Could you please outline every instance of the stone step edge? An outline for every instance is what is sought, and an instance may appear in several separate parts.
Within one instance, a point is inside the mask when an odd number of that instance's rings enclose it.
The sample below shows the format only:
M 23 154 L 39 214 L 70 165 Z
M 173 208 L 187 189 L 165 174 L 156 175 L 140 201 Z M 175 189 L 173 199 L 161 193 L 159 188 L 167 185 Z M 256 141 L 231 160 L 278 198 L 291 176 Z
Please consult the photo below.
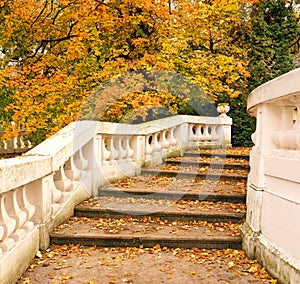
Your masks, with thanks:
M 224 194 L 212 193 L 205 191 L 200 193 L 194 192 L 187 192 L 171 191 L 165 192 L 144 190 L 142 191 L 138 190 L 122 189 L 117 189 L 115 187 L 111 188 L 99 188 L 98 190 L 99 196 L 125 197 L 123 198 L 130 197 L 152 199 L 161 200 L 159 199 L 177 200 L 181 199 L 185 200 L 216 201 L 229 201 L 235 203 L 239 202 L 244 204 L 246 201 L 246 194 L 234 194 L 236 193 L 228 194 Z
M 214 174 L 190 172 L 184 172 L 167 170 L 147 169 L 142 169 L 141 174 L 149 174 L 157 176 L 160 175 L 160 176 L 164 175 L 169 176 L 175 176 L 178 178 L 189 178 L 191 177 L 197 179 L 201 178 L 213 180 L 239 180 L 243 180 L 247 179 L 248 175 L 238 174 L 235 175 L 231 174 L 223 174 L 225 173 L 219 174 Z
M 234 223 L 239 222 L 245 219 L 245 213 L 231 212 L 212 212 L 214 213 L 206 212 L 200 212 L 196 213 L 191 211 L 182 212 L 174 210 L 174 211 L 168 210 L 156 212 L 150 211 L 145 211 L 125 209 L 120 210 L 119 212 L 115 210 L 102 208 L 92 207 L 81 205 L 77 205 L 74 210 L 75 217 L 101 218 L 121 218 L 125 216 L 133 216 L 136 218 L 142 218 L 146 216 L 155 217 L 159 217 L 160 219 L 175 220 L 195 220 L 199 221 L 201 220 L 211 222 L 230 222 Z
M 153 247 L 159 244 L 161 247 L 178 248 L 192 248 L 215 249 L 224 249 L 228 248 L 237 249 L 241 249 L 242 245 L 241 237 L 237 236 L 237 237 L 228 236 L 224 237 L 204 237 L 194 238 L 186 236 L 185 237 L 171 236 L 152 236 L 150 235 L 146 236 L 142 235 L 138 236 L 126 235 L 121 236 L 117 235 L 95 234 L 88 233 L 79 235 L 70 234 L 70 235 L 65 234 L 61 235 L 55 234 L 50 234 L 50 243 L 53 244 L 80 244 L 84 246 L 92 246 L 115 247 Z
M 184 156 L 197 157 L 201 156 L 204 157 L 214 157 L 231 158 L 242 159 L 249 160 L 250 158 L 250 156 L 249 155 L 241 154 L 233 154 L 213 153 L 199 152 L 195 153 L 197 152 L 186 151 L 184 154 Z
M 203 167 L 208 166 L 212 168 L 231 169 L 238 169 L 249 170 L 250 168 L 251 167 L 247 164 L 235 163 L 215 163 L 203 162 L 187 161 L 183 161 L 166 159 L 165 162 L 167 164 L 175 165 L 192 166 Z

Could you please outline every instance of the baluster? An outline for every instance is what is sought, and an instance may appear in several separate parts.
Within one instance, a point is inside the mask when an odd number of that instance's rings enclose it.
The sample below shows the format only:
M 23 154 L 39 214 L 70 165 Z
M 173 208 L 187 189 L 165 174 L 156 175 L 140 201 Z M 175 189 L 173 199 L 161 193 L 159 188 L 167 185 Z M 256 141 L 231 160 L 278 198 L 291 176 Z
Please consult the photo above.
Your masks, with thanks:
M 79 151 L 76 152 L 73 159 L 73 165 L 70 166 L 74 167 L 72 169 L 74 170 L 75 174 L 79 175 L 79 178 L 83 179 L 86 177 L 87 173 L 88 164 L 88 160 L 84 157 L 83 150 L 84 149 L 80 148 Z
M 159 132 L 155 133 L 153 135 L 153 147 L 154 155 L 156 156 L 158 155 L 154 153 L 158 153 L 160 154 L 162 147 L 162 146 L 159 141 L 160 141 L 161 137 L 162 134 Z
M 211 139 L 211 130 L 210 126 L 206 125 L 203 127 L 204 133 L 203 132 L 204 136 L 204 141 L 210 141 Z
M 154 149 L 155 151 L 159 151 L 162 147 L 162 146 L 159 142 L 159 141 L 161 137 L 161 133 L 157 132 L 158 133 L 154 133 L 154 142 L 153 140 L 154 144 Z
M 219 137 L 217 133 L 217 127 L 218 126 L 214 125 L 212 126 L 211 127 L 211 141 L 218 141 L 219 139 Z
M 283 154 L 281 150 L 287 149 L 295 147 L 295 142 L 290 135 L 287 135 L 287 131 L 292 129 L 293 125 L 293 111 L 294 107 L 286 106 L 282 106 L 284 107 L 280 107 L 280 125 L 278 130 L 273 132 L 271 136 L 271 139 L 277 148 L 273 150 L 273 153 L 277 155 L 281 155 Z
M 24 151 L 28 149 L 26 148 L 29 148 L 30 141 L 29 140 L 25 140 L 24 136 L 22 136 L 20 141 L 21 141 L 22 146 L 21 146 L 24 150 Z
M 11 141 L 12 141 L 12 148 L 14 151 L 18 150 L 18 137 L 13 137 Z
M 26 233 L 24 229 L 22 228 L 25 223 L 27 219 L 27 213 L 20 208 L 18 200 L 18 193 L 20 189 L 21 188 L 14 190 L 12 196 L 12 207 L 10 208 L 11 216 L 13 216 L 16 221 L 16 229 L 12 236 L 16 242 L 20 240 L 25 237 Z
M 33 228 L 34 227 L 34 223 L 31 221 L 30 221 L 33 216 L 35 212 L 35 206 L 30 203 L 27 198 L 27 190 L 28 190 L 26 186 L 24 186 L 19 190 L 21 190 L 21 194 L 20 207 L 22 210 L 26 212 L 27 216 L 27 221 L 24 225 L 23 227 L 26 232 L 30 232 Z
M 24 144 L 22 142 L 22 138 L 21 134 L 17 137 L 15 137 L 16 141 L 15 143 L 16 147 L 16 152 L 22 152 L 24 148 Z
M 196 134 L 195 124 L 189 124 L 189 128 L 188 141 L 190 142 L 194 142 L 196 141 L 196 137 L 195 132 Z
M 171 130 L 167 130 L 169 131 L 166 131 L 166 136 L 165 136 L 167 140 L 169 145 L 168 150 L 171 150 L 173 147 L 171 139 Z
M 167 132 L 165 129 L 164 131 L 162 131 L 161 135 L 160 144 L 164 152 L 167 152 L 170 144 L 166 136 Z
M 115 144 L 114 146 L 115 139 L 113 138 L 108 138 L 108 148 L 111 154 L 110 157 L 110 163 L 113 163 L 113 161 L 117 160 L 119 156 L 119 152 L 116 148 L 115 150 Z
M 64 168 L 64 170 L 66 177 L 73 181 L 79 181 L 80 177 L 80 171 L 75 165 L 74 160 L 74 156 L 71 156 L 69 160 L 65 163 Z
M 292 111 L 293 121 L 294 125 L 288 130 L 284 133 L 284 138 L 281 139 L 281 141 L 284 141 L 283 146 L 291 150 L 300 150 L 300 114 L 298 110 L 300 106 L 300 103 L 298 106 L 297 104 L 296 112 L 294 112 L 294 107 Z
M 125 147 L 123 147 L 124 142 L 123 138 L 119 137 L 121 138 L 117 138 L 117 145 L 119 153 L 119 160 L 122 162 L 124 162 L 127 155 L 127 151 L 126 151 Z
M 81 170 L 82 171 L 87 169 L 88 165 L 88 160 L 84 157 L 83 153 L 83 149 L 81 147 L 78 152 L 75 153 L 74 162 L 76 166 L 76 168 Z
M 111 153 L 108 149 L 107 146 L 108 148 L 108 143 L 107 138 L 103 138 L 102 141 L 102 164 L 104 165 L 108 165 L 109 163 L 109 159 L 111 155 Z
M 146 138 L 146 147 L 145 152 L 146 156 L 146 160 L 149 160 L 150 159 L 152 154 L 154 150 L 153 141 L 153 135 L 147 135 Z
M 178 140 L 176 138 L 174 134 L 175 128 L 176 127 L 170 129 L 170 143 L 173 149 L 178 143 Z
M 63 192 L 63 196 L 64 200 L 70 195 L 70 190 L 71 192 L 73 188 L 72 185 L 72 181 L 66 177 L 66 176 L 64 172 L 64 168 L 62 165 L 59 170 L 59 171 L 56 172 L 54 176 L 54 182 L 57 189 Z
M 201 133 L 201 128 L 199 127 L 200 126 L 195 124 L 193 127 L 192 132 L 193 130 L 193 141 L 195 142 L 199 142 L 201 138 L 200 139 Z
M 130 137 L 126 137 L 125 140 L 125 147 L 127 154 L 127 159 L 125 160 L 129 161 L 133 161 L 132 160 L 134 154 L 134 150 L 131 148 L 130 141 Z
M 14 246 L 15 242 L 13 238 L 11 238 L 12 233 L 13 233 L 16 228 L 16 220 L 10 217 L 7 210 L 6 211 L 6 206 L 8 195 L 6 194 L 0 196 L 0 224 L 3 228 L 4 234 L 3 232 L 2 237 L 0 240 L 0 248 L 3 252 L 7 252 L 8 251 Z
M 196 140 L 197 142 L 201 142 L 205 140 L 205 138 L 203 134 L 203 126 L 201 125 L 196 125 L 195 128 L 195 132 Z
M 63 192 L 59 190 L 56 186 L 55 182 L 54 181 L 54 174 L 52 174 L 52 176 L 50 180 L 51 193 L 52 201 L 52 206 L 51 204 L 53 211 L 53 216 L 60 208 L 60 203 L 64 202 L 63 201 Z

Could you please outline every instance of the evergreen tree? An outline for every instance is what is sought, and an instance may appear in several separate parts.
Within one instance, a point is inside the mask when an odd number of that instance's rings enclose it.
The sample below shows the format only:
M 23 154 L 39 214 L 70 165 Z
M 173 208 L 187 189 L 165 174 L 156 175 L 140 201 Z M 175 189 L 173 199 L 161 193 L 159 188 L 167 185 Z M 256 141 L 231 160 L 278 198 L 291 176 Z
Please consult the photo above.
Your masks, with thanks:
M 251 33 L 249 34 L 247 39 L 249 48 L 248 52 L 249 62 L 249 71 L 251 75 L 248 81 L 249 92 L 250 91 L 262 84 L 295 68 L 293 61 L 293 55 L 291 51 L 291 46 L 293 42 L 299 38 L 299 29 L 298 20 L 292 5 L 290 5 L 284 0 L 260 0 L 253 5 L 251 15 Z
M 254 3 L 250 10 L 250 17 L 249 21 L 250 25 L 250 29 L 245 39 L 248 52 L 249 63 L 248 68 L 250 76 L 247 80 L 247 87 L 245 94 L 241 95 L 236 99 L 231 101 L 231 110 L 229 114 L 233 119 L 232 135 L 233 145 L 237 146 L 239 145 L 248 146 L 252 146 L 251 135 L 255 130 L 255 118 L 251 117 L 247 114 L 247 95 L 254 89 L 264 83 L 295 68 L 293 61 L 294 57 L 292 51 L 296 51 L 293 47 L 299 38 L 299 28 L 297 16 L 293 8 L 293 3 L 287 3 L 286 0 L 259 0 Z

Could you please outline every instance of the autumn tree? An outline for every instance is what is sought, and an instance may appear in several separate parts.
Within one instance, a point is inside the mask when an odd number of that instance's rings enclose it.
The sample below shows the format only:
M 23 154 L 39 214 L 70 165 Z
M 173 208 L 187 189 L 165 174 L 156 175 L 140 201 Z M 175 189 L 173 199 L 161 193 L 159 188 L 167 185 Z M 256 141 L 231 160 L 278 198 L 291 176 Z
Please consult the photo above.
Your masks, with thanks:
M 10 105 L 14 103 L 14 98 L 13 93 L 9 90 L 3 88 L 1 91 L 0 96 L 0 131 L 2 131 L 11 124 L 13 113 L 12 111 L 5 111 L 5 108 Z
M 13 95 L 13 103 L 6 106 L 5 110 L 11 113 L 15 125 L 7 125 L 8 133 L 16 134 L 23 126 L 38 141 L 55 132 L 70 122 L 76 119 L 79 111 L 97 88 L 103 88 L 106 82 L 119 78 L 123 75 L 140 70 L 165 70 L 186 77 L 203 90 L 211 100 L 216 101 L 226 98 L 233 99 L 240 95 L 246 78 L 249 74 L 247 67 L 247 56 L 242 40 L 245 34 L 246 25 L 241 16 L 240 7 L 246 1 L 238 0 L 193 1 L 189 0 L 111 0 L 107 1 L 95 0 L 63 0 L 59 1 L 49 0 L 9 0 L 0 2 L 0 44 L 2 51 L 0 77 L 0 85 L 3 90 L 9 90 Z M 167 108 L 171 113 L 192 111 L 180 107 L 187 98 L 175 93 L 171 90 L 162 90 L 142 89 L 137 92 L 116 98 L 107 105 L 106 119 L 115 119 L 116 110 L 121 113 L 121 108 L 142 108 L 147 112 L 153 107 Z M 204 92 L 200 91 L 189 98 L 197 108 Z M 102 93 L 97 100 L 98 108 L 111 97 L 108 93 Z M 141 118 L 147 118 L 149 114 L 143 113 Z
M 6 111 L 13 111 L 14 126 L 8 126 L 8 130 L 14 133 L 25 127 L 28 133 L 34 134 L 37 140 L 43 140 L 48 133 L 54 133 L 75 118 L 82 100 L 88 93 L 88 86 L 91 81 L 90 56 L 87 49 L 82 43 L 89 28 L 89 23 L 92 19 L 88 17 L 89 6 L 85 6 L 78 1 L 36 1 L 27 0 L 23 1 L 1 1 L 1 34 L 0 43 L 3 55 L 1 65 L 0 81 L 2 88 L 12 90 L 14 94 L 14 103 L 6 107 Z M 79 18 L 84 19 L 80 23 Z
M 213 100 L 227 96 L 233 99 L 237 97 L 240 93 L 239 86 L 249 74 L 246 68 L 247 64 L 246 53 L 242 44 L 245 31 L 243 20 L 240 11 L 240 6 L 241 2 L 234 0 L 222 0 L 190 1 L 179 1 L 172 12 L 175 18 L 169 26 L 169 31 L 170 37 L 166 39 L 164 46 L 164 55 L 167 61 L 172 61 L 174 70 L 186 76 L 191 78 L 205 90 Z
M 168 70 L 186 77 L 199 86 L 207 93 L 208 98 L 214 101 L 223 97 L 236 98 L 241 92 L 239 88 L 248 73 L 246 69 L 247 62 L 244 51 L 241 45 L 243 34 L 243 25 L 240 15 L 238 1 L 221 1 L 158 1 L 155 6 L 149 5 L 133 6 L 138 4 L 131 4 L 129 9 L 126 5 L 118 6 L 118 13 L 123 16 L 127 13 L 132 22 L 124 24 L 119 18 L 109 18 L 115 22 L 111 25 L 117 28 L 112 32 L 114 38 L 121 34 L 119 41 L 109 40 L 111 50 L 119 50 L 116 53 L 115 62 L 108 60 L 107 63 L 113 63 L 114 70 L 119 70 L 118 62 L 122 64 L 125 71 L 130 66 L 130 70 L 146 69 L 159 70 Z M 203 100 L 202 91 L 189 98 L 191 102 L 178 109 L 180 113 L 200 114 L 204 114 L 211 113 L 211 111 L 202 112 L 208 100 Z M 132 105 L 145 105 L 145 97 L 150 93 L 144 93 L 144 96 L 132 96 L 124 97 L 118 101 L 118 106 L 114 109 L 110 106 L 110 113 L 116 114 L 118 108 L 123 105 L 124 109 L 131 109 Z M 158 94 L 158 98 L 163 102 L 164 94 Z M 152 105 L 151 96 L 149 97 L 148 105 Z M 137 20 L 133 19 L 137 15 Z
M 27 0 L 23 1 L 1 1 L 0 30 L 1 30 L 0 43 L 4 55 L 1 60 L 1 67 L 0 80 L 2 88 L 13 90 L 15 102 L 5 109 L 14 113 L 12 119 L 16 122 L 15 126 L 8 126 L 7 130 L 12 133 L 17 132 L 24 126 L 29 133 L 34 133 L 39 140 L 44 139 L 47 134 L 51 134 L 75 119 L 83 101 L 96 86 L 117 75 L 136 69 L 144 69 L 152 67 L 153 55 L 158 47 L 156 43 L 158 35 L 156 31 L 162 17 L 159 2 L 155 3 L 140 1 L 107 1 L 56 1 L 52 0 L 38 1 Z
M 89 98 L 82 106 L 79 116 L 80 119 L 109 121 L 127 123 L 134 123 L 156 119 L 167 116 L 186 112 L 186 106 L 195 109 L 203 115 L 207 112 L 210 116 L 216 107 L 210 108 L 211 100 L 203 91 L 200 87 L 189 79 L 179 74 L 162 70 L 137 70 L 137 71 L 126 73 L 105 83 L 92 94 Z M 195 104 L 196 99 L 199 101 Z

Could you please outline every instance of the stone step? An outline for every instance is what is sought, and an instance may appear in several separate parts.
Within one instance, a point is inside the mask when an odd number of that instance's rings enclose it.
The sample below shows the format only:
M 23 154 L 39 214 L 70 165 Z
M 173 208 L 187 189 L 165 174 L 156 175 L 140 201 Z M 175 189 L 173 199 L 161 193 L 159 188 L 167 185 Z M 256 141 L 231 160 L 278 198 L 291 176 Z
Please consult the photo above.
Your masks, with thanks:
M 194 168 L 208 167 L 218 169 L 233 169 L 244 170 L 248 170 L 250 169 L 249 164 L 233 163 L 224 163 L 204 162 L 200 162 L 188 160 L 181 159 L 181 160 L 176 159 L 178 160 L 167 159 L 166 161 L 165 159 L 165 163 L 171 165 L 176 165 L 186 167 L 196 167 Z
M 138 198 L 142 197 L 147 199 L 156 200 L 165 200 L 163 199 L 172 200 L 176 200 L 180 199 L 187 200 L 195 200 L 216 201 L 214 202 L 221 201 L 229 201 L 233 203 L 246 203 L 246 195 L 241 193 L 216 193 L 211 190 L 204 192 L 191 191 L 189 192 L 180 191 L 176 190 L 165 192 L 154 191 L 147 189 L 141 190 L 143 189 L 122 189 L 114 187 L 105 187 L 99 189 L 99 196 L 105 196 L 120 197 L 129 196 L 133 198 Z
M 141 174 L 156 175 L 154 176 L 161 175 L 182 178 L 204 179 L 219 180 L 233 180 L 238 181 L 247 179 L 249 170 L 249 162 L 244 160 L 249 156 L 245 155 L 227 154 L 229 155 L 225 160 L 225 155 L 221 153 L 215 153 L 220 159 L 212 158 L 213 152 L 200 150 L 195 152 L 187 152 L 184 157 L 179 157 L 166 159 L 164 164 L 156 166 L 152 168 L 143 168 Z M 228 162 L 228 157 L 234 160 L 229 160 L 231 162 Z M 203 160 L 203 156 L 209 157 Z M 244 159 L 241 161 L 241 157 Z
M 122 197 L 118 198 L 109 196 L 102 196 L 95 198 L 91 198 L 75 207 L 75 216 L 94 218 L 121 218 L 129 215 L 139 219 L 143 218 L 147 216 L 163 218 L 169 220 L 184 220 L 205 220 L 211 222 L 230 222 L 234 223 L 243 221 L 245 217 L 245 204 L 226 202 L 198 201 L 200 200 L 188 201 L 179 199 L 175 201 L 166 199 L 158 199 L 160 200 L 140 198 Z
M 197 148 L 187 150 L 185 153 L 185 156 L 194 157 L 212 157 L 212 158 L 216 157 L 224 159 L 241 159 L 248 160 L 249 162 L 250 150 L 251 152 L 251 147 L 232 147 L 234 148 L 223 149 L 219 148 L 209 149 L 201 148 L 197 149 Z
M 206 221 L 171 221 L 157 217 L 146 217 L 139 219 L 130 217 L 124 218 L 99 218 L 73 217 L 66 222 L 55 229 L 51 235 L 50 239 L 52 244 L 68 244 L 73 243 L 85 246 L 122 247 L 152 247 L 156 245 L 172 248 L 177 247 L 186 248 L 221 249 L 230 248 L 241 249 L 241 239 L 238 230 L 239 224 L 218 222 L 216 223 L 210 223 Z
M 249 155 L 247 154 L 232 154 L 224 152 L 213 152 L 215 151 L 207 152 L 206 150 L 206 152 L 199 150 L 201 151 L 188 151 L 184 153 L 184 156 L 189 157 L 213 157 L 211 158 L 218 157 L 224 159 L 228 158 L 239 159 L 249 160 Z
M 99 196 L 125 197 L 138 198 L 142 197 L 146 199 L 165 200 L 169 200 L 173 201 L 181 199 L 188 200 L 222 201 L 227 201 L 241 203 L 245 203 L 246 199 L 246 180 L 239 181 L 211 180 L 179 179 L 176 177 L 144 175 L 142 176 L 130 177 L 99 188 Z
M 240 155 L 222 155 L 221 151 L 214 153 L 204 150 L 187 152 L 183 158 L 171 158 L 166 160 L 166 164 L 151 168 L 143 169 L 140 176 L 127 178 L 99 188 L 99 196 L 85 201 L 75 207 L 74 216 L 65 223 L 57 227 L 51 235 L 51 244 L 67 244 L 72 243 L 87 246 L 120 247 L 152 247 L 158 245 L 171 248 L 184 248 L 223 249 L 229 248 L 241 249 L 241 242 L 239 227 L 245 217 L 246 181 L 249 168 L 247 157 Z
M 145 175 L 166 176 L 180 178 L 204 179 L 208 179 L 217 181 L 218 180 L 224 180 L 237 181 L 246 180 L 249 174 L 245 173 L 227 173 L 221 172 L 215 169 L 208 169 L 208 171 L 204 172 L 187 172 L 176 170 L 153 169 L 142 169 L 141 174 Z

